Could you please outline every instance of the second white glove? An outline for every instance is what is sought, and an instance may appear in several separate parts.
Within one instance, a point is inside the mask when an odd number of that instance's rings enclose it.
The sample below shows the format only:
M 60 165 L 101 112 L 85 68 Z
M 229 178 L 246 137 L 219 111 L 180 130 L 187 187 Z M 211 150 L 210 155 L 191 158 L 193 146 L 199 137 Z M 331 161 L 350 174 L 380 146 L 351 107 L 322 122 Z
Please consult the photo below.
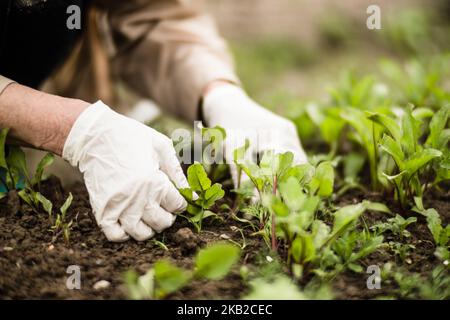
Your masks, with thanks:
M 230 166 L 230 171 L 233 181 L 236 187 L 238 179 L 237 174 L 237 169 L 233 162 L 233 150 L 244 145 L 246 139 L 250 140 L 250 148 L 248 152 L 253 154 L 260 154 L 266 151 L 272 150 L 276 153 L 292 152 L 294 156 L 294 162 L 297 164 L 302 164 L 307 162 L 307 158 L 299 139 L 295 125 L 290 121 L 262 107 L 249 98 L 241 88 L 231 84 L 221 86 L 214 89 L 205 96 L 203 103 L 203 116 L 208 127 L 221 126 L 227 131 L 227 137 L 225 143 L 225 157 Z M 248 180 L 247 176 L 243 175 L 242 180 Z
M 181 188 L 189 186 L 175 154 L 171 140 L 160 133 L 136 121 L 116 113 L 100 101 L 86 109 L 75 122 L 64 145 L 63 157 L 74 166 L 78 166 L 83 175 L 97 223 L 110 241 L 126 241 L 130 236 L 139 241 L 145 240 L 153 236 L 155 232 L 160 232 L 173 224 L 175 217 L 172 213 L 184 211 L 187 204 L 174 185 Z

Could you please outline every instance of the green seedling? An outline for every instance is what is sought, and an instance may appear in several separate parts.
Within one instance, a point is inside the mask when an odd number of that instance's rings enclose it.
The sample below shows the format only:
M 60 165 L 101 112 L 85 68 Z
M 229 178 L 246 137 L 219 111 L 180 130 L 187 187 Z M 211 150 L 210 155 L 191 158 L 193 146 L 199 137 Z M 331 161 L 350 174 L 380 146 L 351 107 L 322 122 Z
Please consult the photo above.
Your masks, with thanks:
M 377 234 L 382 234 L 388 231 L 392 232 L 393 234 L 398 236 L 402 239 L 405 238 L 409 238 L 412 234 L 406 229 L 410 224 L 416 223 L 417 219 L 416 217 L 410 217 L 406 219 L 401 216 L 397 214 L 394 218 L 389 218 L 386 222 L 377 224 L 371 227 Z
M 331 265 L 335 262 L 336 266 L 332 273 L 337 274 L 335 273 L 345 270 L 346 267 L 356 273 L 360 273 L 364 271 L 363 267 L 357 262 L 375 251 L 383 244 L 383 236 L 377 236 L 365 230 L 359 232 L 354 230 L 346 233 L 334 242 L 334 243 L 331 247 L 331 251 L 324 255 L 324 260 L 322 264 L 327 267 L 319 271 L 319 275 L 324 275 L 323 271 L 327 269 Z M 336 261 L 332 260 L 336 259 Z
M 442 221 L 438 212 L 433 208 L 425 209 L 422 202 L 421 198 L 417 197 L 415 199 L 416 206 L 413 209 L 414 211 L 419 213 L 426 217 L 427 225 L 433 237 L 436 247 L 435 255 L 441 260 L 449 262 L 450 258 L 450 224 L 444 227 Z
M 311 179 L 306 190 L 296 178 L 290 177 L 279 185 L 280 195 L 265 195 L 263 203 L 276 217 L 277 234 L 283 241 L 287 250 L 287 262 L 291 272 L 295 276 L 300 278 L 307 268 L 320 265 L 326 255 L 330 256 L 331 251 L 337 250 L 339 256 L 345 250 L 338 250 L 334 246 L 337 240 L 342 239 L 341 248 L 348 249 L 341 264 L 350 265 L 374 250 L 382 243 L 383 236 L 376 237 L 365 233 L 364 246 L 359 246 L 360 250 L 355 253 L 356 241 L 360 239 L 359 234 L 353 236 L 353 243 L 346 238 L 348 233 L 355 225 L 359 218 L 366 209 L 388 211 L 384 205 L 376 203 L 365 202 L 355 205 L 348 205 L 338 210 L 333 214 L 334 221 L 331 229 L 324 221 L 317 218 L 318 210 L 321 201 L 315 180 L 323 175 L 319 174 Z M 328 183 L 326 183 L 323 190 L 324 194 L 328 194 Z
M 363 168 L 365 160 L 364 156 L 358 153 L 353 152 L 343 157 L 342 164 L 343 162 L 343 179 L 342 184 L 340 188 L 336 193 L 338 197 L 346 193 L 350 190 L 359 189 L 363 191 L 367 192 L 366 188 L 361 184 L 359 176 Z
M 73 200 L 73 196 L 72 193 L 69 193 L 69 196 L 61 207 L 51 228 L 54 235 L 52 240 L 55 241 L 62 234 L 67 244 L 70 240 L 70 231 L 74 220 L 67 222 L 66 215 L 67 215 L 67 211 L 71 205 Z M 51 203 L 46 205 L 50 207 L 49 212 L 51 216 L 52 209 L 51 211 Z
M 235 151 L 235 163 L 240 171 L 240 173 L 244 172 L 250 179 L 258 193 L 260 198 L 264 203 L 264 198 L 270 198 L 270 194 L 276 198 L 280 191 L 279 188 L 290 178 L 294 178 L 301 182 L 311 196 L 313 200 L 318 202 L 320 197 L 327 197 L 331 195 L 333 191 L 334 173 L 332 166 L 329 162 L 320 163 L 316 168 L 308 164 L 300 165 L 293 165 L 293 154 L 289 152 L 281 154 L 275 154 L 271 151 L 264 153 L 259 165 L 249 161 L 242 161 L 243 155 L 248 145 Z M 272 250 L 277 251 L 276 234 L 276 216 L 274 212 L 270 210 L 270 215 L 264 212 L 264 207 L 259 207 L 258 210 L 252 210 L 260 221 L 260 232 L 266 240 L 270 237 Z M 266 233 L 270 230 L 270 236 Z M 269 206 L 265 205 L 266 209 Z
M 217 214 L 209 209 L 219 200 L 222 199 L 225 193 L 222 187 L 219 183 L 212 184 L 206 173 L 206 171 L 200 163 L 195 163 L 188 168 L 187 175 L 188 182 L 190 186 L 189 188 L 182 188 L 178 190 L 188 203 L 187 212 L 191 215 L 186 218 L 195 226 L 197 232 L 201 232 L 203 219 L 210 217 L 218 217 Z
M 8 129 L 2 129 L 0 133 L 0 168 L 6 172 L 5 179 L 2 180 L 3 187 L 7 190 L 13 190 L 18 188 L 22 189 L 18 193 L 22 200 L 31 206 L 36 212 L 41 204 L 47 213 L 49 209 L 48 200 L 39 192 L 41 182 L 43 178 L 45 168 L 52 164 L 54 160 L 54 156 L 49 153 L 42 158 L 37 167 L 33 176 L 31 177 L 28 170 L 25 154 L 22 149 L 16 146 L 9 146 L 7 152 L 5 152 L 6 148 L 5 144 L 7 135 L 9 131 Z
M 353 130 L 349 132 L 349 137 L 360 145 L 365 151 L 368 158 L 372 190 L 379 190 L 378 164 L 379 158 L 377 144 L 381 136 L 383 130 L 379 125 L 375 124 L 369 120 L 364 112 L 360 110 L 348 107 L 341 109 L 341 113 L 340 115 Z
M 414 245 L 408 244 L 403 243 L 394 241 L 390 241 L 389 243 L 388 241 L 388 247 L 394 254 L 394 255 L 399 257 L 402 263 L 403 262 L 411 263 L 411 260 L 409 259 L 408 258 L 412 250 L 416 248 Z
M 417 273 L 411 273 L 402 268 L 391 270 L 387 276 L 386 282 L 395 281 L 397 288 L 397 293 L 400 298 L 407 299 L 443 300 L 448 300 L 450 297 L 450 278 L 448 266 L 439 265 L 432 270 L 430 274 L 425 277 Z
M 328 300 L 333 299 L 333 292 L 328 284 L 318 283 L 313 280 L 301 290 L 296 284 L 296 283 L 284 275 L 277 275 L 269 278 L 259 278 L 253 279 L 250 283 L 250 291 L 241 299 L 248 300 Z
M 409 61 L 404 65 L 400 65 L 392 61 L 386 60 L 382 61 L 380 65 L 380 69 L 389 80 L 394 88 L 394 99 L 397 104 L 403 105 L 409 103 L 419 106 L 425 106 L 437 110 L 450 101 L 450 93 L 445 87 L 444 83 L 450 74 L 450 66 L 448 54 L 443 54 L 424 61 L 420 61 L 416 59 Z
M 345 72 L 337 87 L 329 90 L 331 97 L 330 105 L 338 107 L 349 107 L 361 110 L 368 110 L 377 108 L 381 106 L 385 106 L 390 102 L 387 98 L 387 89 L 385 85 L 377 82 L 373 76 L 358 77 L 353 72 Z
M 232 267 L 239 259 L 240 255 L 240 251 L 238 247 L 232 244 L 222 243 L 216 243 L 204 249 L 199 250 L 194 260 L 194 270 L 188 270 L 175 266 L 171 262 L 164 260 L 157 261 L 151 269 L 141 277 L 134 271 L 129 271 L 123 276 L 127 287 L 128 294 L 131 299 L 163 299 L 169 295 L 181 289 L 193 281 L 198 279 L 213 280 L 215 281 L 223 279 L 230 271 Z
M 304 293 L 300 291 L 293 281 L 286 276 L 279 276 L 272 280 L 273 281 L 268 281 L 264 279 L 257 279 L 253 280 L 250 284 L 251 288 L 249 293 L 242 298 L 245 300 L 306 300 L 307 298 Z
M 422 121 L 420 117 L 421 110 L 415 113 L 411 107 L 405 111 L 400 123 L 388 116 L 376 113 L 370 114 L 368 118 L 374 122 L 380 124 L 386 129 L 386 133 L 380 141 L 379 145 L 382 150 L 391 157 L 396 167 L 396 172 L 391 174 L 383 173 L 386 178 L 395 186 L 395 195 L 403 209 L 406 209 L 408 202 L 412 201 L 413 197 L 422 197 L 426 184 L 422 183 L 423 178 L 422 174 L 430 174 L 427 168 L 434 160 L 442 157 L 443 152 L 430 146 L 438 147 L 447 143 L 450 137 L 436 132 L 437 127 L 445 126 L 447 119 L 440 111 L 431 119 L 432 127 L 432 132 L 428 138 L 426 144 L 421 145 L 419 141 L 422 136 L 420 129 Z

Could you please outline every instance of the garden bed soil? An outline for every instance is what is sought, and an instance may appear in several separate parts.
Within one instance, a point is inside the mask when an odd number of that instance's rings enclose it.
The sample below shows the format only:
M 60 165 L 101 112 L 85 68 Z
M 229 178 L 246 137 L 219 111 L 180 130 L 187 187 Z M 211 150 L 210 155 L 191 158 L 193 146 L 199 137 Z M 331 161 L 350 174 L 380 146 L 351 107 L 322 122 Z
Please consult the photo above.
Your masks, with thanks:
M 156 237 L 170 249 L 166 250 L 153 241 L 137 242 L 132 240 L 122 243 L 112 243 L 108 241 L 97 226 L 91 211 L 86 190 L 80 183 L 64 191 L 58 179 L 51 178 L 43 183 L 42 193 L 52 201 L 57 209 L 63 203 L 69 191 L 73 193 L 74 199 L 67 216 L 74 221 L 70 236 L 70 243 L 65 243 L 63 237 L 53 240 L 53 234 L 49 231 L 50 223 L 47 214 L 33 212 L 29 206 L 20 202 L 16 192 L 11 192 L 4 199 L 0 200 L 0 299 L 127 299 L 123 278 L 123 273 L 132 268 L 142 274 L 149 269 L 156 260 L 164 258 L 170 260 L 179 266 L 193 268 L 193 258 L 198 248 L 214 242 L 229 238 L 239 243 L 243 242 L 241 234 L 233 230 L 232 226 L 239 226 L 235 220 L 223 215 L 224 221 L 205 222 L 202 233 L 197 234 L 184 218 L 179 217 L 171 228 Z M 241 278 L 238 265 L 226 278 L 220 281 L 208 281 L 196 280 L 180 291 L 168 297 L 172 299 L 236 299 L 248 292 L 248 286 Z M 409 228 L 412 234 L 408 242 L 417 246 L 410 256 L 411 262 L 405 266 L 410 271 L 428 274 L 439 262 L 433 255 L 434 249 L 433 241 L 423 218 L 419 217 L 418 222 Z M 381 290 L 368 290 L 366 286 L 367 275 L 346 271 L 338 276 L 333 283 L 335 297 L 341 299 L 363 299 L 372 298 L 382 295 L 395 295 L 395 285 L 384 285 Z M 241 263 L 253 268 L 267 249 L 262 238 L 250 237 L 250 230 L 244 230 L 247 245 L 241 257 Z M 426 205 L 437 209 L 445 222 L 449 222 L 450 206 L 449 195 L 431 200 L 427 200 Z M 74 264 L 81 268 L 81 290 L 70 290 L 65 286 L 68 277 L 67 268 Z M 383 250 L 379 250 L 360 262 L 364 267 L 373 264 L 381 265 L 388 261 L 395 261 L 393 254 Z M 376 200 L 377 196 L 356 192 L 342 198 L 341 204 L 356 203 L 367 197 Z M 383 218 L 379 213 L 367 213 L 364 218 L 369 225 Z M 95 290 L 93 285 L 102 280 L 109 281 L 109 287 Z

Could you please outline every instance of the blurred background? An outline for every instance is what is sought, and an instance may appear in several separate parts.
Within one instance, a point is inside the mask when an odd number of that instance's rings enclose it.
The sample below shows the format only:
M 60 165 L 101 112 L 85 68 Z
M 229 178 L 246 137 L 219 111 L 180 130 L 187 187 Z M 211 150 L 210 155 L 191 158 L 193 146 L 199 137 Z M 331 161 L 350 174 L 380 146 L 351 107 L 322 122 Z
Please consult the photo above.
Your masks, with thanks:
M 207 0 L 206 8 L 215 18 L 220 32 L 228 41 L 236 62 L 237 71 L 247 92 L 261 104 L 282 114 L 295 118 L 305 104 L 309 102 L 327 98 L 331 88 L 351 74 L 357 77 L 367 74 L 381 75 L 383 71 L 380 63 L 387 59 L 407 68 L 408 63 L 419 61 L 421 66 L 431 63 L 439 56 L 447 61 L 450 45 L 450 0 L 340 0 Z M 369 30 L 366 25 L 368 5 L 377 4 L 381 10 L 381 30 Z M 160 118 L 152 124 L 165 131 L 172 127 L 167 117 Z M 450 91 L 450 76 L 442 79 L 444 88 Z
M 320 0 L 208 0 L 208 9 L 215 17 L 221 32 L 229 41 L 236 60 L 238 72 L 246 88 L 256 99 L 274 109 L 281 98 L 315 99 L 324 96 L 328 87 L 337 81 L 344 71 L 353 69 L 359 73 L 378 72 L 380 59 L 388 58 L 398 61 L 405 61 L 415 58 L 426 59 L 433 55 L 448 52 L 450 45 L 450 0 L 377 0 L 346 0 L 340 1 Z M 381 8 L 381 30 L 370 30 L 366 28 L 367 7 L 373 3 Z

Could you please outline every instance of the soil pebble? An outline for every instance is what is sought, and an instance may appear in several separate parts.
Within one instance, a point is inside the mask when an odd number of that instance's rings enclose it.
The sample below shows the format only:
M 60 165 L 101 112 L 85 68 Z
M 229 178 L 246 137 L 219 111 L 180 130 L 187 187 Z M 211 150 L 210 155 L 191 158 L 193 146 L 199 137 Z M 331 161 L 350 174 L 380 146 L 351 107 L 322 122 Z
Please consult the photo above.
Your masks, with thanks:
M 187 253 L 195 251 L 202 242 L 197 235 L 193 233 L 191 229 L 190 229 L 186 227 L 179 229 L 173 236 L 173 241 L 180 246 L 180 248 L 183 252 Z

